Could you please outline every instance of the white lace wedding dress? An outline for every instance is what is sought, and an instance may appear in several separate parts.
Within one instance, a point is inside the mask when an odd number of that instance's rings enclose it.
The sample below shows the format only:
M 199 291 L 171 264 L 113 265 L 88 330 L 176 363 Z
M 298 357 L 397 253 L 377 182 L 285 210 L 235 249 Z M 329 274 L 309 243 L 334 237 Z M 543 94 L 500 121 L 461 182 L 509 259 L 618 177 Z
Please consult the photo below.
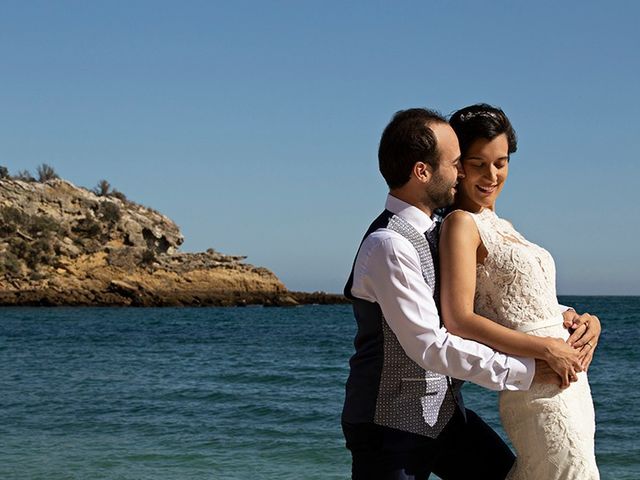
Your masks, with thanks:
M 517 460 L 507 479 L 554 480 L 588 480 L 599 479 L 594 450 L 595 419 L 592 399 L 586 373 L 579 373 L 579 380 L 564 390 L 552 385 L 534 383 L 528 392 L 506 391 L 500 393 L 500 413 L 503 426 L 516 450 Z M 500 218 L 491 210 L 486 209 L 472 215 L 488 254 L 483 264 L 477 266 L 477 279 L 474 308 L 477 313 L 510 328 L 539 336 L 568 337 L 568 331 L 563 328 L 561 310 L 556 297 L 555 265 L 552 257 L 546 250 L 528 241 L 508 222 Z

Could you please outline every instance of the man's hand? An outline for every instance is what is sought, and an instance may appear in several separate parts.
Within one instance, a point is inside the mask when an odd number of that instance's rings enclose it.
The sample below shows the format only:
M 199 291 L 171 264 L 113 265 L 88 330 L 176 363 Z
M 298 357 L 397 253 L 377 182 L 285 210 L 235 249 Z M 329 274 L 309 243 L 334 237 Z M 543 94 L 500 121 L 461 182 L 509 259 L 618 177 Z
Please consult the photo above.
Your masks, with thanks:
M 567 388 L 563 384 L 562 378 L 550 367 L 548 363 L 543 360 L 535 359 L 535 372 L 533 382 L 539 383 L 550 384 L 558 386 L 561 388 Z
M 564 324 L 565 328 L 569 329 L 571 334 L 567 342 L 580 351 L 580 359 L 583 371 L 587 371 L 590 364 L 593 358 L 594 351 L 599 339 L 601 332 L 601 324 L 598 318 L 594 315 L 587 313 L 580 315 L 573 310 L 568 310 L 563 313 Z
M 577 380 L 577 373 L 582 371 L 580 351 L 572 347 L 560 338 L 544 337 L 545 345 L 545 354 L 543 358 L 544 362 L 560 377 L 562 388 L 568 387 L 570 383 Z

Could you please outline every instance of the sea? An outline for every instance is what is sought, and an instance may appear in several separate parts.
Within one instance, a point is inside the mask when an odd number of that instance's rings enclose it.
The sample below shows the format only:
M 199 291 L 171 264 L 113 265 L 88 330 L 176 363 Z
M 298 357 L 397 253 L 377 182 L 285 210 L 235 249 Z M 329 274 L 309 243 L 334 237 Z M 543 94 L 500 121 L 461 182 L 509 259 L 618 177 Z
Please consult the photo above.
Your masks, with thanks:
M 355 328 L 350 305 L 312 305 L 289 308 L 0 308 L 0 479 L 129 479 L 134 480 L 185 479 L 349 479 L 350 459 L 340 428 L 340 414 Z M 561 303 L 598 315 L 604 330 L 589 373 L 597 416 L 596 457 L 603 479 L 640 479 L 640 383 L 638 371 L 640 356 L 640 297 L 572 297 L 560 297 Z M 463 390 L 466 403 L 504 436 L 497 415 L 497 394 L 467 383 Z

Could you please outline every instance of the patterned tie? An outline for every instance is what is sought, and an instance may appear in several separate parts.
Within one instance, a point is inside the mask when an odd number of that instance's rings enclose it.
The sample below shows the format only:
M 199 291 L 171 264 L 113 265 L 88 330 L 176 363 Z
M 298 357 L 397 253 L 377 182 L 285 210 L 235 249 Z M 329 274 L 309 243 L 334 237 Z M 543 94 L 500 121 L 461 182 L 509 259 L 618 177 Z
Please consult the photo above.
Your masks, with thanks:
M 439 310 L 440 309 L 439 286 L 439 263 L 438 246 L 440 227 L 442 222 L 442 218 L 436 215 L 434 218 L 434 222 L 430 229 L 425 232 L 425 237 L 428 243 L 431 254 L 434 267 L 435 280 L 434 299 Z

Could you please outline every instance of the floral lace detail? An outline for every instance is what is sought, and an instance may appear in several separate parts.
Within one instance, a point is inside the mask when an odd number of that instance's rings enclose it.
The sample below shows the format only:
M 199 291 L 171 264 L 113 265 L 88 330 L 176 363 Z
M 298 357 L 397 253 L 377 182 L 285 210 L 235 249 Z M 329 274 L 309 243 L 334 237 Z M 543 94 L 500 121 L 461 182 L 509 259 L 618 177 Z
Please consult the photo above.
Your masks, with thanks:
M 586 374 L 580 372 L 578 381 L 565 391 L 551 385 L 535 384 L 527 392 L 500 392 L 500 414 L 503 425 L 516 451 L 517 459 L 507 478 L 511 480 L 535 480 L 539 479 L 560 480 L 598 480 L 599 476 L 594 450 L 595 418 Z
M 476 313 L 490 318 L 507 327 L 519 330 L 529 330 L 544 321 L 557 317 L 560 311 L 556 296 L 555 281 L 555 264 L 548 251 L 528 241 L 508 222 L 500 218 L 492 210 L 485 209 L 477 214 L 470 214 L 475 221 L 482 241 L 488 253 L 484 263 L 477 266 L 476 290 L 474 305 Z
M 585 373 L 579 373 L 579 380 L 564 390 L 552 385 L 534 383 L 528 391 L 505 391 L 500 393 L 500 414 L 503 425 L 517 453 L 517 460 L 507 478 L 513 480 L 598 480 L 599 476 L 594 450 L 595 418 L 588 380 Z M 567 337 L 568 333 L 562 326 L 561 311 L 556 297 L 554 260 L 546 250 L 528 241 L 508 222 L 498 217 L 494 212 L 485 209 L 476 214 L 470 214 L 476 223 L 482 242 L 488 253 L 483 263 L 477 266 L 474 308 L 477 313 L 508 327 L 541 336 Z

